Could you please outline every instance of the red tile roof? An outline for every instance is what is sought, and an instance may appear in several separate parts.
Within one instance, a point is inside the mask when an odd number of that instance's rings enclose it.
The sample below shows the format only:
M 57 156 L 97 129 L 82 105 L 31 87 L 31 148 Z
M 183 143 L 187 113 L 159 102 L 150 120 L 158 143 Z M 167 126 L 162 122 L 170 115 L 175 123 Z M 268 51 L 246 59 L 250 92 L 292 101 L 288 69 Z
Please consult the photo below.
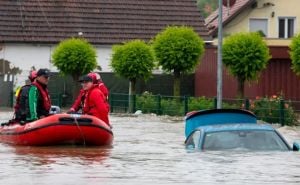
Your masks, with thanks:
M 242 11 L 256 3 L 256 0 L 236 0 L 236 3 L 231 7 L 223 6 L 223 17 L 222 15 L 223 21 L 223 26 L 225 25 L 242 12 Z M 219 9 L 218 9 L 215 11 L 205 19 L 206 26 L 208 27 L 209 31 L 212 36 L 216 36 L 217 35 L 218 23 L 218 13 Z
M 206 40 L 211 40 L 208 31 L 204 24 L 204 20 L 197 8 L 195 0 L 0 0 L 0 42 L 22 42 L 45 43 L 55 43 L 66 38 L 78 36 L 79 31 L 83 33 L 83 37 L 96 44 L 111 44 L 120 43 L 132 39 L 140 39 L 149 40 L 161 30 L 168 25 L 184 25 L 191 26 Z

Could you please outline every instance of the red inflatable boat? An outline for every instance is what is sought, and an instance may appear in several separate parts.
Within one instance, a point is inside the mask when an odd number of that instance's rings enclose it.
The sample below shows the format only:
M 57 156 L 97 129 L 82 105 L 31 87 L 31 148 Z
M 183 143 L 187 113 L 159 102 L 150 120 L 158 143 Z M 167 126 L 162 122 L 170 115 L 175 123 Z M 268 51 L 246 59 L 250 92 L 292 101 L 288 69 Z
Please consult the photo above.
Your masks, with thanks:
M 39 146 L 59 145 L 64 144 L 87 145 L 96 146 L 111 145 L 113 140 L 113 134 L 111 128 L 101 120 L 95 117 L 86 115 L 57 114 L 39 120 L 21 125 L 19 123 L 15 123 L 7 125 L 0 126 L 0 142 L 10 144 L 16 145 Z

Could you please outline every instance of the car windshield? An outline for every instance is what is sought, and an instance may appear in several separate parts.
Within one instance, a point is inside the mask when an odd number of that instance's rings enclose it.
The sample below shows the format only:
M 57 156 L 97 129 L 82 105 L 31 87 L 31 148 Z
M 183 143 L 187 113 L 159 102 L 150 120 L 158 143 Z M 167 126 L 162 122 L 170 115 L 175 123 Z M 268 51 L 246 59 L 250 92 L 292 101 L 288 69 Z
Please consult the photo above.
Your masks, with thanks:
M 238 149 L 242 149 L 258 151 L 265 151 L 274 150 L 285 151 L 290 149 L 288 147 L 278 134 L 274 131 L 258 131 L 252 130 L 254 131 L 224 131 L 218 132 L 206 133 L 203 146 L 203 150 L 223 150 Z

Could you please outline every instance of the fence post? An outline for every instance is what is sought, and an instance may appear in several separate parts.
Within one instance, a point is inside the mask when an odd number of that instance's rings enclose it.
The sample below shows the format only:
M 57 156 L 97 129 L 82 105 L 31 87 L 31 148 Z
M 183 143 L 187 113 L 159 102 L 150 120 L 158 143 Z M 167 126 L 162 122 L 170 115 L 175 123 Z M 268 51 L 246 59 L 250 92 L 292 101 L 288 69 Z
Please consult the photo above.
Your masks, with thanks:
M 217 97 L 214 97 L 214 109 L 217 109 Z
M 250 109 L 250 102 L 248 98 L 246 98 L 245 101 L 245 109 L 248 110 Z
M 281 126 L 284 126 L 285 124 L 285 109 L 284 111 L 285 107 L 284 104 L 285 106 L 285 101 L 282 99 L 280 99 L 279 109 L 280 113 L 280 122 Z
M 109 94 L 109 101 L 110 107 L 110 111 L 112 114 L 114 109 L 113 100 L 113 94 Z
M 186 115 L 189 111 L 189 106 L 188 108 L 189 101 L 189 97 L 188 96 L 184 96 L 184 115 Z
M 10 94 L 10 107 L 13 107 L 14 105 L 14 92 L 13 90 Z
M 161 95 L 158 95 L 157 98 L 157 115 L 161 115 L 162 114 L 161 107 Z

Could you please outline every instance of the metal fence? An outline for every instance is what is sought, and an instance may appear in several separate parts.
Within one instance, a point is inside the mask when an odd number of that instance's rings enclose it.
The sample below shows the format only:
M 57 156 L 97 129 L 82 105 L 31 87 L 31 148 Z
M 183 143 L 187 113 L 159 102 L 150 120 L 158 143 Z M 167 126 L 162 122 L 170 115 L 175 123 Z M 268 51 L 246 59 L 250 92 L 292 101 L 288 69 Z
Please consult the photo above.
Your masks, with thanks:
M 109 98 L 109 102 L 111 107 L 111 112 L 116 113 L 133 113 L 139 110 L 145 113 L 154 113 L 158 115 L 183 116 L 190 111 L 210 109 L 216 108 L 216 98 L 196 97 L 183 96 L 181 97 L 155 95 L 149 94 L 136 95 L 132 95 L 131 97 L 127 94 L 111 94 Z M 298 124 L 298 114 L 300 111 L 300 101 L 291 101 L 285 100 L 281 97 L 265 97 L 267 98 L 247 99 L 223 99 L 223 108 L 245 109 L 253 112 L 257 115 L 258 119 L 271 123 L 279 123 L 282 125 L 291 125 Z M 130 98 L 132 103 L 129 103 Z
M 13 95 L 14 97 L 13 90 L 13 80 L 10 80 L 8 79 L 11 78 L 13 79 L 13 76 L 11 75 L 0 75 L 0 107 L 12 107 L 13 103 Z

